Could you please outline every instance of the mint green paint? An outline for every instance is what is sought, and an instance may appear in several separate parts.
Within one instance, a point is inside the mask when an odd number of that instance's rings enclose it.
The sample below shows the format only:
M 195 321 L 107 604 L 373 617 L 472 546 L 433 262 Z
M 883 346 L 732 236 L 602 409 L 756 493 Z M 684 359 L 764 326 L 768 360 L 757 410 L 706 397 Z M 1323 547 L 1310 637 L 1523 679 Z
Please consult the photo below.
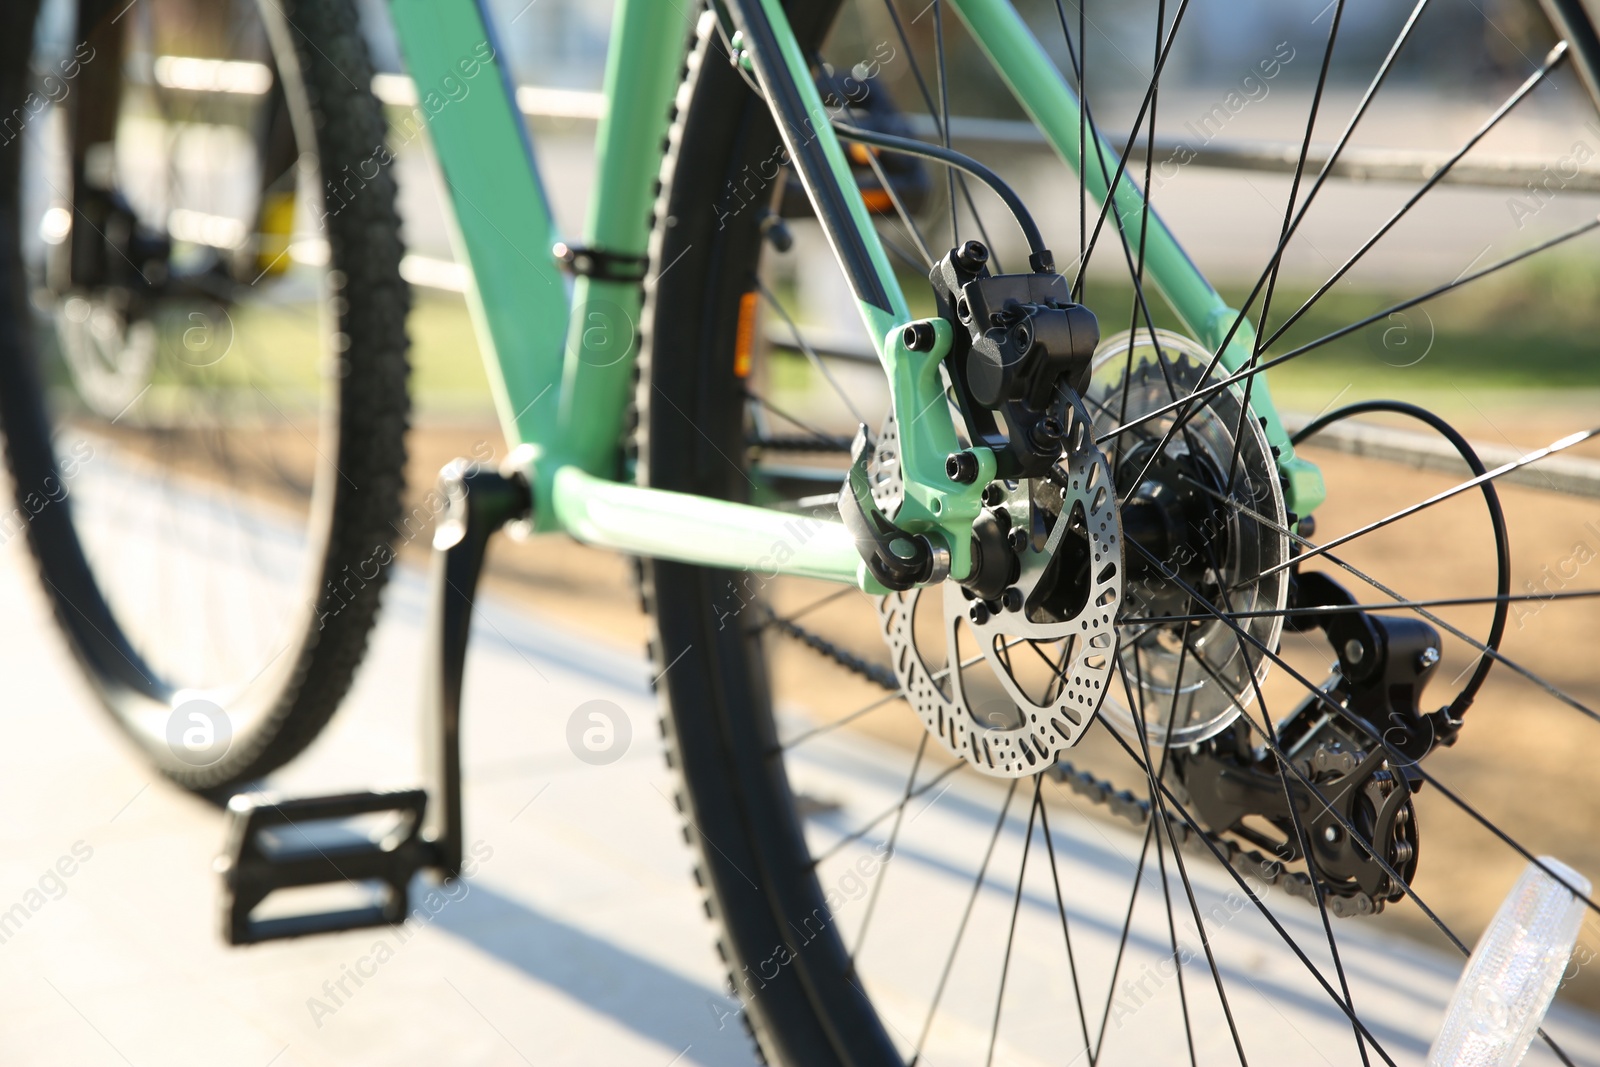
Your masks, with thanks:
M 469 271 L 468 302 L 504 432 L 511 443 L 535 440 L 535 429 L 551 422 L 560 370 L 555 353 L 569 313 L 567 287 L 551 255 L 553 224 L 529 150 L 522 118 L 507 87 L 507 76 L 475 0 L 391 0 L 390 8 L 449 195 L 456 257 Z
M 690 4 L 645 0 L 619 0 L 613 16 L 616 27 L 610 42 L 604 88 L 608 106 L 598 128 L 596 184 L 582 241 L 587 246 L 625 255 L 644 255 L 648 251 L 651 215 L 671 108 L 688 40 Z M 544 455 L 605 477 L 617 473 L 621 430 L 632 387 L 641 313 L 641 287 L 633 283 L 598 281 L 579 277 L 574 284 L 556 420 L 539 425 L 534 438 Z
M 969 486 L 950 481 L 945 470 L 945 459 L 960 448 L 939 368 L 953 341 L 953 329 L 946 319 L 927 320 L 935 330 L 936 342 L 931 352 L 913 352 L 904 346 L 904 326 L 887 332 L 880 349 L 894 399 L 904 499 L 895 517 L 896 524 L 913 532 L 939 531 L 951 553 L 951 575 L 959 579 L 971 574 L 972 523 L 981 509 L 981 491 L 995 476 L 996 458 L 989 448 L 972 449 L 980 464 L 979 478 Z
M 581 541 L 630 553 L 753 572 L 759 580 L 786 574 L 856 585 L 861 559 L 851 536 L 842 523 L 819 521 L 809 517 L 687 494 L 629 486 L 598 478 L 569 465 L 553 477 L 553 499 L 565 528 Z
M 950 0 L 1016 99 L 1070 168 L 1082 174 L 1093 200 L 1104 205 L 1118 156 L 1091 127 L 1086 127 L 1085 148 L 1090 157 L 1087 171 L 1079 157 L 1080 104 L 1077 97 L 1009 0 Z M 1147 274 L 1195 338 L 1216 351 L 1239 313 L 1227 305 L 1191 261 L 1153 208 L 1146 208 L 1144 194 L 1125 172 L 1115 189 L 1113 209 L 1133 247 L 1143 238 Z M 1278 448 L 1289 510 L 1308 515 L 1326 496 L 1318 468 L 1297 457 L 1271 399 L 1264 376 L 1258 376 L 1252 391 L 1252 410 L 1266 421 L 1268 441 Z M 1232 373 L 1248 364 L 1256 334 L 1246 319 L 1222 353 L 1221 364 Z M 1112 240 L 1116 234 L 1107 231 L 1101 240 Z M 1116 224 L 1108 219 L 1107 230 Z

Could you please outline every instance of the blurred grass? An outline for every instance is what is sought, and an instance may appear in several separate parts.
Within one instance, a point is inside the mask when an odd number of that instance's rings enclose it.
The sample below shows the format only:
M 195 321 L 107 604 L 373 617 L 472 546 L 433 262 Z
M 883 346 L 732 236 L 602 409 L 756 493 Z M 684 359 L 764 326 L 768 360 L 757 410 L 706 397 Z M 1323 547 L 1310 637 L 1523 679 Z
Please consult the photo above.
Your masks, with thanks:
M 1600 390 L 1600 267 L 1583 261 L 1550 259 L 1503 279 L 1490 278 L 1442 298 L 1390 316 L 1267 373 L 1276 399 L 1285 408 L 1318 410 L 1338 396 L 1342 403 L 1371 396 L 1436 397 L 1444 404 L 1464 393 L 1471 403 L 1503 403 L 1514 392 L 1531 401 L 1544 391 Z M 418 289 L 409 320 L 413 394 L 420 413 L 463 413 L 490 406 L 489 386 L 465 300 L 456 294 Z M 317 365 L 314 318 L 268 305 L 237 309 L 239 343 L 251 372 L 285 389 L 314 384 Z M 1273 346 L 1276 355 L 1393 305 L 1413 293 L 1339 287 L 1328 293 Z M 1104 337 L 1126 329 L 1131 321 L 1133 289 L 1109 283 L 1091 283 L 1086 300 L 1099 316 Z M 804 390 L 813 373 L 802 359 L 775 362 L 782 391 Z M 1290 285 L 1275 293 L 1273 320 L 1280 323 L 1311 294 L 1308 288 Z M 926 282 L 910 274 L 902 279 L 916 315 L 932 313 Z M 1182 331 L 1173 313 L 1157 298 L 1150 307 L 1157 325 Z M 1237 307 L 1249 290 L 1239 287 L 1224 289 L 1224 296 Z M 225 359 L 207 372 L 225 378 L 237 373 Z M 179 316 L 163 327 L 180 334 L 188 323 Z M 836 330 L 853 328 L 853 319 L 827 325 Z

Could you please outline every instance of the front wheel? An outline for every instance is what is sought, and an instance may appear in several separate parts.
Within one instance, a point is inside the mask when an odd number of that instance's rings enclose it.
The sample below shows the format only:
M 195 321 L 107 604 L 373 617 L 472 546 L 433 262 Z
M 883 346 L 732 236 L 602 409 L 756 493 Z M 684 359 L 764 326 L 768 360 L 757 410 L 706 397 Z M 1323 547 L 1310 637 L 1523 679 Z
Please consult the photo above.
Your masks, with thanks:
M 108 711 L 164 775 L 193 789 L 226 789 L 268 773 L 307 747 L 339 706 L 366 648 L 396 539 L 408 412 L 404 281 L 383 110 L 368 89 L 373 74 L 353 2 L 196 4 L 158 0 L 129 7 L 86 2 L 6 6 L 0 111 L 28 119 L 0 148 L 0 413 L 16 500 L 6 538 L 24 526 L 46 593 L 77 660 Z

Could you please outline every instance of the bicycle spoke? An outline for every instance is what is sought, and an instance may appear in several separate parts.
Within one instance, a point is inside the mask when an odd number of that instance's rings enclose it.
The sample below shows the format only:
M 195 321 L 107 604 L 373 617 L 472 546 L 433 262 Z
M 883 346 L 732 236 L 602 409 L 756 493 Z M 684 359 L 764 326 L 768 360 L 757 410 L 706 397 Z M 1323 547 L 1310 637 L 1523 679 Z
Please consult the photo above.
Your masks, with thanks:
M 1018 780 L 1012 779 L 967 901 L 949 953 L 943 966 L 927 1016 L 914 1048 L 914 1053 L 906 1067 L 914 1067 L 919 1061 L 960 946 L 973 908 L 983 884 L 988 865 L 1000 836 Z
M 859 829 L 844 836 L 832 846 L 812 858 L 810 866 L 814 869 L 852 843 L 862 838 L 881 822 L 905 807 L 911 800 L 921 796 L 962 768 L 966 764 L 958 762 L 953 764 L 896 804 L 876 816 Z
M 1042 773 L 1034 775 L 1035 788 L 1029 815 L 1008 931 L 986 1058 L 984 1067 L 992 1067 L 1012 949 L 1014 944 L 1017 918 L 1023 892 L 1026 868 L 1033 835 L 1034 818 L 1041 804 L 1040 792 Z
M 828 383 L 858 425 L 866 425 L 867 421 L 856 406 L 849 394 L 835 378 L 816 351 L 804 338 L 797 324 L 763 282 L 757 276 L 754 280 L 757 289 L 767 304 L 783 321 L 790 332 L 796 345 Z
M 1166 847 L 1162 840 L 1169 835 L 1158 833 L 1155 840 L 1158 864 L 1158 870 L 1163 892 L 1163 900 L 1167 918 L 1168 933 L 1184 1031 L 1191 1067 L 1197 1067 L 1197 1059 L 1186 989 L 1183 974 L 1183 959 L 1178 946 L 1175 918 L 1173 914 L 1170 883 L 1165 860 Z M 1143 693 L 1141 660 L 1136 647 L 1134 651 L 1135 674 Z M 1146 741 L 1146 754 L 1148 763 L 1148 750 Z M 1171 721 L 1169 716 L 1168 727 L 1170 731 Z
M 1041 827 L 1047 849 L 1058 912 L 1063 933 L 1075 1003 L 1080 1023 L 1085 1057 L 1089 1056 L 1091 1051 L 1086 1013 L 1082 998 L 1082 992 L 1071 939 L 1070 926 L 1064 903 L 1050 829 L 1048 823 L 1047 806 L 1041 803 L 1040 810 Z
M 1243 1045 L 1201 912 L 1179 848 L 1157 787 L 1165 772 L 1170 746 L 1164 746 L 1159 769 L 1148 757 L 1148 737 L 1144 725 L 1144 700 L 1141 694 L 1137 701 L 1136 731 L 1147 758 L 1141 767 L 1147 778 L 1151 791 L 1152 812 L 1149 827 L 1153 830 L 1159 821 L 1167 835 L 1208 965 L 1241 1067 L 1247 1063 Z M 1121 662 L 1120 648 L 1114 648 L 1113 653 L 1124 689 L 1129 691 L 1130 710 L 1135 710 L 1135 693 L 1143 693 L 1142 687 L 1130 691 L 1125 664 Z M 1182 687 L 1175 685 L 1166 723 L 1166 732 L 1170 734 L 1175 718 Z M 1181 679 L 1183 658 L 1189 648 L 1186 641 L 1181 650 L 1177 677 Z M 1113 728 L 1106 730 L 1126 749 L 1126 744 Z
M 1209 398 L 1237 383 L 1298 358 L 1358 330 L 1462 287 L 1599 228 L 1600 217 L 1576 226 L 1552 238 L 1409 299 L 1397 303 L 1282 354 L 1236 372 L 1209 384 L 1204 384 L 1216 365 L 1215 360 L 1200 377 L 1200 383 L 1187 396 L 1156 408 L 1128 422 L 1112 428 L 1097 437 L 1096 443 L 1101 444 L 1152 421 Z
M 1526 594 L 1513 594 L 1397 601 L 1385 603 L 1366 603 L 1303 608 L 1292 608 L 1227 612 L 1228 617 L 1236 620 L 1258 618 L 1287 618 L 1314 615 L 1364 613 L 1379 611 L 1409 610 L 1418 608 L 1490 605 L 1502 603 L 1541 602 L 1600 598 L 1600 590 L 1579 590 Z M 1215 616 L 1203 613 L 1165 616 L 1125 616 L 1120 621 L 1125 624 L 1161 625 L 1212 620 Z
M 1262 348 L 1269 346 L 1296 322 L 1323 296 L 1384 236 L 1409 213 L 1412 208 L 1448 174 L 1450 170 L 1563 62 L 1568 53 L 1568 42 L 1560 41 L 1548 52 L 1543 62 L 1479 128 L 1459 150 L 1447 159 L 1401 207 L 1326 281 L 1282 324 L 1260 344 Z
M 888 863 L 893 859 L 896 842 L 901 829 L 905 805 L 910 799 L 915 783 L 917 773 L 925 753 L 930 734 L 923 730 L 908 775 L 901 807 L 895 817 L 895 821 L 888 838 L 883 864 L 870 892 L 855 947 L 849 952 L 852 970 L 862 949 L 888 867 Z
M 1527 79 L 1456 154 L 1444 163 L 1413 197 L 1295 313 L 1259 347 L 1263 350 L 1277 339 L 1324 294 L 1385 234 L 1473 147 L 1559 64 L 1567 53 L 1567 44 L 1563 40 L 1550 51 L 1543 66 Z M 1176 418 L 1173 427 L 1169 428 L 1134 484 L 1143 482 L 1156 458 L 1163 454 L 1174 433 L 1196 412 L 1193 402 L 1221 359 L 1222 355 L 1244 321 L 1245 310 L 1241 310 L 1190 395 L 1183 403 L 1184 409 Z M 1245 302 L 1246 309 L 1252 304 L 1267 276 L 1265 272 Z M 1270 364 L 1244 368 L 1239 374 L 1245 377 L 1258 372 Z M 1283 253 L 1281 241 L 1272 258 L 1274 264 Z
M 1471 489 L 1594 438 L 1600 435 L 1600 426 L 1589 430 L 1573 433 L 1545 447 L 1479 475 L 1417 503 L 1322 544 L 1308 544 L 1297 558 L 1262 571 L 1262 576 L 1267 576 L 1315 557 L 1358 538 L 1383 528 Z

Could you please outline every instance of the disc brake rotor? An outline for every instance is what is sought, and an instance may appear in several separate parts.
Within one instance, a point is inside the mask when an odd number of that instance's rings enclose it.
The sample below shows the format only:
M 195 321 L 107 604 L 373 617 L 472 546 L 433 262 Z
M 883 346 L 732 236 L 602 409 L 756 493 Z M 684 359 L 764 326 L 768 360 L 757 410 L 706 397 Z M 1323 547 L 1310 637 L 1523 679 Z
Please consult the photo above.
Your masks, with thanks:
M 986 602 L 955 581 L 946 581 L 938 591 L 920 588 L 880 598 L 878 608 L 900 686 L 927 729 L 950 753 L 992 776 L 1014 778 L 1044 770 L 1081 737 L 1107 693 L 1114 662 L 1115 624 L 1123 588 L 1121 533 L 1111 469 L 1104 454 L 1095 446 L 1086 409 L 1077 397 L 1062 391 L 1063 452 L 1048 481 L 994 482 L 984 496 L 989 510 L 1009 537 L 987 549 L 1014 555 L 1013 578 L 1002 597 Z M 888 511 L 900 498 L 897 439 L 892 419 L 877 443 L 874 496 Z
M 1113 695 L 1103 705 L 1107 721 L 1131 739 L 1141 724 L 1152 744 L 1190 745 L 1213 736 L 1229 725 L 1252 702 L 1269 663 L 1258 647 L 1277 648 L 1288 591 L 1287 570 L 1266 574 L 1289 559 L 1288 520 L 1275 460 L 1260 421 L 1244 413 L 1244 389 L 1236 384 L 1204 399 L 1157 457 L 1154 450 L 1173 423 L 1173 415 L 1153 419 L 1111 439 L 1117 494 L 1127 500 L 1122 512 L 1128 573 L 1119 648 L 1125 677 L 1138 694 L 1134 711 Z M 1097 436 L 1135 421 L 1200 387 L 1212 354 L 1189 338 L 1155 330 L 1159 349 L 1144 330 L 1107 339 L 1097 350 L 1086 400 Z M 1244 641 L 1229 623 L 1213 617 L 1195 594 L 1211 606 L 1232 613 L 1275 613 L 1238 618 L 1234 623 L 1261 644 Z

